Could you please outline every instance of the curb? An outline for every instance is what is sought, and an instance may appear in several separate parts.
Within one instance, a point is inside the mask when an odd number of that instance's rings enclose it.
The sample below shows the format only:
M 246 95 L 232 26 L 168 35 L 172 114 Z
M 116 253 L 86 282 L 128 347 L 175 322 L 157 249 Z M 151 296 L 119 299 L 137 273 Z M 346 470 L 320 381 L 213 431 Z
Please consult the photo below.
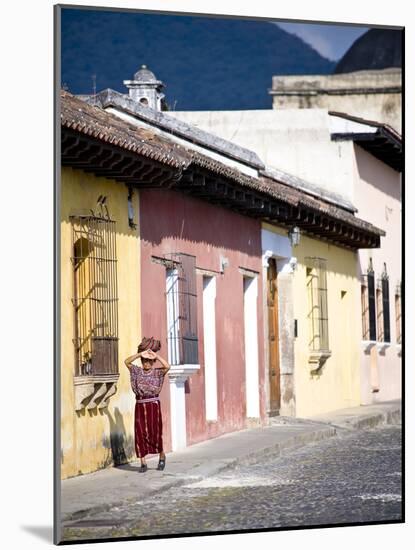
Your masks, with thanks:
M 249 453 L 242 457 L 229 460 L 227 463 L 214 468 L 209 472 L 209 476 L 200 475 L 188 476 L 184 476 L 176 480 L 168 481 L 162 486 L 149 491 L 144 495 L 150 497 L 173 488 L 200 481 L 204 479 L 240 465 L 248 465 L 257 461 L 259 457 L 280 456 L 287 451 L 303 447 L 310 443 L 321 441 L 333 437 L 337 435 L 336 428 L 329 426 L 323 428 L 319 428 L 311 432 L 294 436 L 282 443 L 278 443 Z M 99 505 L 88 508 L 67 514 L 60 519 L 62 524 L 80 519 L 91 514 L 108 511 L 112 508 L 138 499 L 133 497 L 114 502 Z M 64 525 L 64 527 L 70 527 L 70 525 Z
M 402 413 L 401 408 L 392 411 L 388 411 L 387 416 L 387 424 L 396 425 L 401 424 L 402 422 Z
M 401 424 L 401 408 L 397 407 L 391 410 L 363 415 L 336 420 L 332 419 L 325 422 L 310 420 L 304 423 L 313 423 L 316 428 L 310 432 L 294 435 L 286 440 L 248 453 L 241 457 L 229 460 L 224 464 L 219 465 L 211 470 L 207 476 L 202 474 L 185 476 L 166 482 L 161 486 L 147 492 L 145 497 L 166 491 L 172 488 L 199 481 L 240 465 L 248 465 L 254 463 L 261 457 L 280 456 L 287 452 L 304 446 L 340 435 L 343 430 L 350 431 L 368 429 L 387 424 L 396 425 Z M 92 514 L 107 511 L 114 507 L 136 500 L 138 497 L 130 497 L 118 501 L 90 507 L 67 514 L 61 518 L 61 522 L 64 527 L 71 527 L 63 524 L 80 519 Z M 301 423 L 294 420 L 294 424 Z
M 401 423 L 401 407 L 397 407 L 393 409 L 364 415 L 360 415 L 357 417 L 350 416 L 349 418 L 329 421 L 329 424 L 338 428 L 349 430 L 357 430 L 370 429 L 382 425 L 397 425 Z
M 70 525 L 63 525 L 64 523 L 74 521 L 82 518 L 82 519 L 91 514 L 108 511 L 113 508 L 138 499 L 135 496 L 134 498 L 129 498 L 114 502 L 95 506 L 67 514 L 61 517 L 61 524 L 65 527 L 70 527 Z M 146 496 L 152 496 L 157 493 L 167 490 L 171 488 L 183 485 L 188 480 L 184 479 L 181 479 L 170 482 L 168 482 L 162 487 L 149 491 Z M 195 476 L 195 481 L 201 481 L 204 476 Z
M 277 443 L 268 447 L 252 452 L 239 459 L 235 459 L 233 466 L 238 464 L 243 465 L 248 465 L 254 462 L 256 462 L 259 457 L 280 456 L 285 452 L 300 448 L 309 444 L 327 439 L 336 436 L 337 434 L 335 427 L 325 425 L 324 428 L 319 428 L 311 432 L 293 436 L 287 440 L 281 443 Z M 231 466 L 228 464 L 227 468 Z

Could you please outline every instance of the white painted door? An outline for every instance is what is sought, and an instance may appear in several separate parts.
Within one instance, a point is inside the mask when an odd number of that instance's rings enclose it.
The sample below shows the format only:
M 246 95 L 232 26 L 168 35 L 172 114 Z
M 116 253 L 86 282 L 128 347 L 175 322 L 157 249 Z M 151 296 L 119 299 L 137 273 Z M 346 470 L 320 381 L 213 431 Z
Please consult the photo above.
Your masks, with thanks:
M 205 390 L 206 420 L 213 421 L 217 421 L 217 377 L 216 354 L 216 317 L 215 312 L 216 290 L 216 277 L 203 276 L 203 323 L 204 345 L 204 360 Z
M 244 277 L 243 285 L 244 297 L 244 329 L 245 351 L 246 396 L 246 413 L 248 418 L 258 418 L 260 414 L 259 407 L 259 386 L 258 363 L 258 333 L 257 310 L 258 282 L 257 277 Z

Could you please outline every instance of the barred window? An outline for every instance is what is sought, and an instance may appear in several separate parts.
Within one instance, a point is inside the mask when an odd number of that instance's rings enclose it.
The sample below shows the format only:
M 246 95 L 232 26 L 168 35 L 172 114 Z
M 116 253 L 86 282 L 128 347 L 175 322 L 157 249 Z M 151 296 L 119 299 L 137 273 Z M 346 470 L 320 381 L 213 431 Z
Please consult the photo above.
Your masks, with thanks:
M 386 264 L 384 264 L 384 269 L 381 276 L 378 280 L 376 295 L 377 316 L 378 336 L 378 341 L 381 342 L 390 343 L 390 316 L 389 293 L 389 278 L 386 269 Z
M 364 341 L 376 341 L 376 307 L 375 284 L 374 270 L 370 268 L 363 278 L 363 282 L 361 286 L 362 317 L 362 336 Z
M 169 363 L 173 365 L 180 364 L 179 335 L 179 313 L 178 298 L 179 294 L 178 289 L 178 269 L 174 268 L 168 268 L 166 271 L 166 292 L 167 314 L 167 327 L 168 349 L 168 357 Z
M 362 320 L 362 337 L 365 342 L 370 339 L 369 311 L 368 289 L 366 281 L 361 285 L 361 298 Z
M 385 272 L 382 278 L 382 305 L 383 309 L 384 335 L 383 341 L 390 343 L 391 340 L 390 335 L 390 315 L 389 292 L 389 279 Z
M 369 339 L 372 341 L 376 341 L 376 306 L 375 283 L 375 275 L 373 269 L 369 269 L 367 274 L 368 290 L 368 297 L 369 319 Z
M 184 253 L 172 253 L 167 255 L 171 260 L 171 265 L 166 272 L 166 296 L 168 333 L 168 353 L 169 361 L 172 365 L 185 364 L 198 364 L 197 310 L 196 273 L 195 257 Z
M 308 315 L 310 331 L 309 348 L 313 351 L 329 351 L 328 318 L 327 283 L 327 263 L 325 259 L 319 258 L 306 258 L 308 266 L 306 270 L 309 312 Z
M 116 256 L 115 221 L 108 218 L 89 214 L 70 216 L 72 228 L 73 299 L 75 321 L 74 333 L 76 376 L 88 375 L 118 374 L 118 309 Z
M 402 343 L 401 326 L 401 283 L 399 283 L 396 288 L 395 291 L 395 311 L 396 333 L 396 341 L 397 345 Z

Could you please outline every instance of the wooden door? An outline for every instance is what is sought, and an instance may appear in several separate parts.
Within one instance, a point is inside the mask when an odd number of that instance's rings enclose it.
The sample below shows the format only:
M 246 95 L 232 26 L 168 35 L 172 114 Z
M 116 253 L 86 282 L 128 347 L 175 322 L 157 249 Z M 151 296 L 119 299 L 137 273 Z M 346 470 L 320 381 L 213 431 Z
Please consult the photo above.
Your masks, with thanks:
M 267 297 L 268 319 L 268 336 L 269 358 L 269 375 L 270 401 L 269 412 L 271 416 L 279 413 L 280 405 L 280 379 L 279 348 L 278 296 L 277 275 L 276 259 L 270 257 L 267 272 Z

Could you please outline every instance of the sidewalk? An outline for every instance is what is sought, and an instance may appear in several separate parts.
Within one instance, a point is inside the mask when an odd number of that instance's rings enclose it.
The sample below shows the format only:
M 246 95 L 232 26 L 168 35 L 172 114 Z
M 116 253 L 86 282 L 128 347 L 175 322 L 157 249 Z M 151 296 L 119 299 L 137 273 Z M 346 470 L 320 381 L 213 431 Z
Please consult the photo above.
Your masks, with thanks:
M 166 469 L 162 472 L 155 470 L 158 462 L 158 456 L 146 460 L 150 469 L 144 474 L 138 473 L 139 461 L 116 467 L 107 468 L 93 473 L 79 476 L 62 481 L 61 488 L 62 499 L 61 514 L 63 522 L 81 518 L 88 514 L 106 510 L 129 500 L 135 501 L 176 486 L 198 481 L 240 464 L 255 462 L 269 455 L 278 455 L 289 449 L 300 447 L 309 443 L 335 436 L 347 430 L 370 428 L 383 424 L 398 424 L 401 418 L 401 401 L 390 401 L 382 403 L 341 410 L 307 419 L 284 417 L 274 417 L 270 426 L 239 431 L 193 445 L 181 451 L 166 453 Z

